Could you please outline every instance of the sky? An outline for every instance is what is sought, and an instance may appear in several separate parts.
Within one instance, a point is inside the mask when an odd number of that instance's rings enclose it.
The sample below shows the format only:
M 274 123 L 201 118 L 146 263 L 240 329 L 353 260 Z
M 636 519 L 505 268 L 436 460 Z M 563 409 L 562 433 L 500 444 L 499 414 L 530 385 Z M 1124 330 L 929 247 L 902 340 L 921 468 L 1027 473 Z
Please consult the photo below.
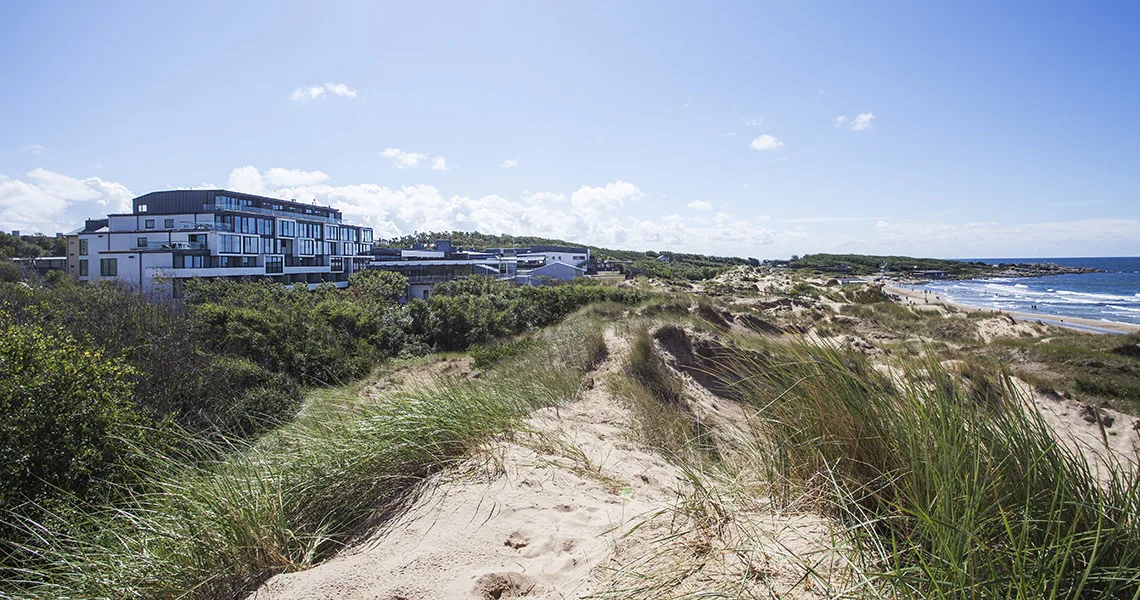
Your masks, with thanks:
M 351 222 L 370 224 L 381 239 L 419 231 L 461 230 L 551 237 L 615 248 L 683 251 L 774 259 L 819 251 L 951 257 L 1016 256 L 1132 256 L 1140 254 L 1140 4 L 1100 2 L 569 2 L 0 2 L 0 230 L 64 232 L 110 212 L 129 212 L 130 198 L 163 188 L 221 188 L 333 205 Z

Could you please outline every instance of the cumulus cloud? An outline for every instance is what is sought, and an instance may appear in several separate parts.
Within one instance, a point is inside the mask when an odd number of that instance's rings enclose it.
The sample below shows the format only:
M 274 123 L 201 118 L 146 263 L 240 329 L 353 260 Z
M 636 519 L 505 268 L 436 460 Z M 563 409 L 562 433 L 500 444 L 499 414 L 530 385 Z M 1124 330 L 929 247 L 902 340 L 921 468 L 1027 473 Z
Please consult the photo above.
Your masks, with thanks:
M 416 153 L 406 152 L 396 148 L 387 148 L 379 154 L 384 157 L 393 159 L 393 165 L 398 169 L 414 168 L 418 167 L 420 161 L 426 159 L 427 155 L 420 153 Z
M 276 187 L 269 182 L 268 170 L 256 178 L 253 167 L 241 167 L 231 174 L 231 180 L 261 182 L 263 194 L 275 197 L 314 199 L 342 210 L 347 221 L 369 224 L 379 238 L 391 238 L 417 231 L 475 230 L 488 233 L 543 236 L 619 248 L 669 248 L 702 252 L 741 253 L 745 247 L 754 254 L 763 255 L 759 248 L 781 238 L 754 221 L 704 217 L 683 218 L 677 215 L 643 218 L 626 213 L 631 204 L 646 194 L 632 182 L 617 181 L 596 185 L 584 185 L 571 192 L 542 191 L 525 194 L 516 199 L 495 195 L 473 197 L 460 195 L 446 196 L 432 185 L 393 187 L 367 183 L 338 186 L 326 182 L 288 187 Z
M 507 159 L 501 163 L 500 167 L 504 169 L 508 169 L 517 167 L 520 161 L 513 159 Z
M 765 134 L 752 140 L 750 147 L 755 150 L 760 151 L 767 151 L 776 150 L 783 147 L 784 143 L 771 135 Z
M 75 229 L 87 218 L 101 217 L 111 212 L 130 212 L 133 193 L 122 184 L 95 177 L 79 179 L 40 168 L 27 173 L 23 179 L 15 179 L 0 174 L 0 225 L 5 229 L 18 229 L 23 231 L 53 233 Z
M 332 94 L 336 96 L 347 98 L 355 98 L 358 92 L 344 84 L 332 83 L 330 82 L 323 85 L 315 85 L 298 87 L 290 95 L 291 100 L 302 103 L 306 103 L 323 97 L 327 94 Z
M 692 213 L 645 217 L 646 203 L 636 201 L 648 195 L 632 182 L 621 181 L 581 186 L 572 191 L 540 191 L 509 198 L 494 194 L 480 197 L 443 194 L 431 185 L 391 187 L 370 183 L 335 185 L 324 172 L 245 166 L 230 171 L 227 188 L 279 198 L 313 200 L 343 210 L 346 221 L 371 225 L 382 239 L 420 231 L 474 230 L 489 233 L 551 237 L 615 248 L 659 249 L 769 258 L 809 252 L 850 252 L 928 256 L 976 256 L 1123 255 L 1140 244 L 1140 219 L 1085 219 L 1061 222 L 1001 223 L 997 222 L 951 223 L 932 221 L 897 221 L 872 217 L 800 217 L 776 221 L 764 216 L 742 218 L 696 201 L 689 204 Z M 86 219 L 129 210 L 133 193 L 123 184 L 98 178 L 77 178 L 39 168 L 16 178 L 0 175 L 0 229 L 53 232 L 75 229 Z
M 687 207 L 694 210 L 703 211 L 708 211 L 712 209 L 712 204 L 706 201 L 697 200 L 687 204 Z
M 841 115 L 834 118 L 833 123 L 836 128 L 844 129 L 848 129 L 852 131 L 862 131 L 872 127 L 872 122 L 875 118 L 872 112 L 858 114 L 855 118 L 850 118 L 846 115 Z
M 612 211 L 622 207 L 625 201 L 640 198 L 643 194 L 634 184 L 622 181 L 617 181 L 598 187 L 582 186 L 571 195 L 570 200 L 573 207 L 582 214 L 599 214 Z
M 441 156 L 436 156 L 432 162 L 432 169 L 438 171 L 446 171 L 450 168 L 447 166 L 445 157 Z

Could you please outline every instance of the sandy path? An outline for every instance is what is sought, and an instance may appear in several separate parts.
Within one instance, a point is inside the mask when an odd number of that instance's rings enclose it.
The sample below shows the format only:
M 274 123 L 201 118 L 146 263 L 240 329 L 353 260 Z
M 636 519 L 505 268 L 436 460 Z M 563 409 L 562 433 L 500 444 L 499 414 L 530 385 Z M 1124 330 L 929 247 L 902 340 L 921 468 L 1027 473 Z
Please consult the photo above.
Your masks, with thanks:
M 579 598 L 597 587 L 597 567 L 609 561 L 616 542 L 647 513 L 673 501 L 678 483 L 678 471 L 660 458 L 634 446 L 627 439 L 629 413 L 604 391 L 601 378 L 618 368 L 626 342 L 607 331 L 610 356 L 592 376 L 596 383 L 584 392 L 580 400 L 566 407 L 538 410 L 527 422 L 534 431 L 499 443 L 447 479 L 442 477 L 429 496 L 417 500 L 408 512 L 383 528 L 368 542 L 307 571 L 276 576 L 250 597 L 258 599 L 363 598 L 383 600 L 445 598 Z M 636 543 L 636 535 L 620 540 L 625 548 Z

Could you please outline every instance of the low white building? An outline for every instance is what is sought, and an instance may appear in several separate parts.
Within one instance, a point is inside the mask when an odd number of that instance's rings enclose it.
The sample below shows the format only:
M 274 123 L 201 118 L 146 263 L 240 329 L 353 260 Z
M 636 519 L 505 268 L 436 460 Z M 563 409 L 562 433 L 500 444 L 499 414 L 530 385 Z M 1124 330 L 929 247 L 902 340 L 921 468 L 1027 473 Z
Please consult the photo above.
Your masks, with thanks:
M 344 224 L 340 211 L 333 208 L 221 190 L 180 190 L 153 192 L 134 199 L 131 214 L 113 214 L 104 219 L 87 221 L 84 227 L 68 235 L 68 270 L 81 281 L 116 280 L 141 287 L 145 292 L 178 293 L 182 282 L 193 277 L 218 278 L 267 278 L 285 284 L 305 284 L 311 287 L 327 282 L 344 288 L 350 274 L 367 267 L 373 242 L 372 228 Z

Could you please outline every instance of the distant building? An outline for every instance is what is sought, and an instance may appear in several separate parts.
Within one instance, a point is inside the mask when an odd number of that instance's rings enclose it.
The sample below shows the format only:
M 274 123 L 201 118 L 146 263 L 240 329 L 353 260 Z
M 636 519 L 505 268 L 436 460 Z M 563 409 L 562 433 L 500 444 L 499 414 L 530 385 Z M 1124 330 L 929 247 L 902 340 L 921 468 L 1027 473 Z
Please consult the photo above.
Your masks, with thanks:
M 914 270 L 909 273 L 912 278 L 921 279 L 942 279 L 946 277 L 946 272 L 939 270 Z
M 116 280 L 139 286 L 146 292 L 179 292 L 182 282 L 191 278 L 266 278 L 285 284 L 304 284 L 311 287 L 326 282 L 345 288 L 350 274 L 368 267 L 373 240 L 372 228 L 344 224 L 340 211 L 329 207 L 221 190 L 182 190 L 153 192 L 134 199 L 132 213 L 108 215 L 106 219 L 88 220 L 82 228 L 67 235 L 67 267 L 81 281 Z
M 65 271 L 67 266 L 67 256 L 57 256 L 55 257 L 17 258 L 9 259 L 15 264 L 25 270 L 30 271 L 42 276 L 53 270 L 58 270 Z
M 523 285 L 540 285 L 548 282 L 570 280 L 584 275 L 591 256 L 588 249 L 545 246 L 467 250 L 458 249 L 448 240 L 436 240 L 433 249 L 416 248 L 410 249 L 377 248 L 372 251 L 372 259 L 366 268 L 401 273 L 407 277 L 409 282 L 407 297 L 425 299 L 429 297 L 434 286 L 448 281 L 474 276 L 486 276 Z M 579 264 L 555 260 L 564 257 Z

